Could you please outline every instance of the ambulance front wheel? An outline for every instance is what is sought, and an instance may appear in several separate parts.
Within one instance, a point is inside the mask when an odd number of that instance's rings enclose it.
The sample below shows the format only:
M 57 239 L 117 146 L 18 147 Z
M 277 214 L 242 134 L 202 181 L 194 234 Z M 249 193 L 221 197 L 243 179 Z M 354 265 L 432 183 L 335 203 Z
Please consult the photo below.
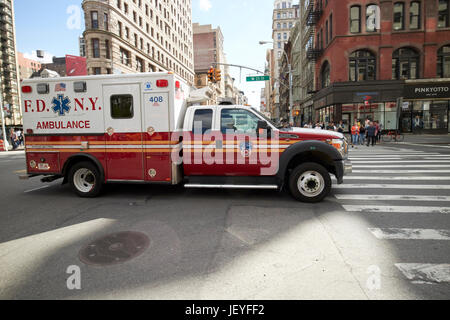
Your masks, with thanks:
M 71 186 L 74 191 L 78 196 L 83 197 L 89 198 L 96 197 L 100 193 L 103 184 L 99 170 L 93 163 L 89 162 L 80 162 L 71 167 L 69 174 L 69 181 Z
M 300 201 L 310 203 L 316 203 L 321 201 L 330 193 L 332 184 L 330 175 L 326 169 L 322 165 L 315 163 L 303 163 L 293 170 L 289 178 L 289 188 L 293 197 Z

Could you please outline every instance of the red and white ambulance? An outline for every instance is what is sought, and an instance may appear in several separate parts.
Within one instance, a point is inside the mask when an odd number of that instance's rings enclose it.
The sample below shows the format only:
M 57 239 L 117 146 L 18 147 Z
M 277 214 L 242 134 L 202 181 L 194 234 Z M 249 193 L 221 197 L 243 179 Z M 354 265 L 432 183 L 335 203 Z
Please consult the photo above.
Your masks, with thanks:
M 60 178 L 71 186 L 78 195 L 84 197 L 96 197 L 105 183 L 124 182 L 166 184 L 183 184 L 188 188 L 232 188 L 281 189 L 286 186 L 297 200 L 309 202 L 321 201 L 329 192 L 332 185 L 330 175 L 336 176 L 338 183 L 342 183 L 345 174 L 351 172 L 351 164 L 348 158 L 348 144 L 342 134 L 328 131 L 295 128 L 279 129 L 261 113 L 249 107 L 224 104 L 211 106 L 194 105 L 202 100 L 201 90 L 192 90 L 182 79 L 171 73 L 148 73 L 125 75 L 108 75 L 64 78 L 43 78 L 24 80 L 21 85 L 26 153 L 27 174 L 21 178 L 43 176 L 42 182 L 50 182 Z

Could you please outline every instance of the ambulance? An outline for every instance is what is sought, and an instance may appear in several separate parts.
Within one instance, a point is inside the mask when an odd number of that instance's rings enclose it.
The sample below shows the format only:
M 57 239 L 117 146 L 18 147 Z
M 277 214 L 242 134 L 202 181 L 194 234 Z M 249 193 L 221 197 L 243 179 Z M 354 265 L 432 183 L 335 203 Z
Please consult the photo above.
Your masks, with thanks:
M 119 75 L 107 75 L 55 78 L 39 78 L 24 80 L 21 84 L 27 174 L 20 178 L 25 179 L 41 176 L 41 181 L 47 183 L 60 179 L 69 184 L 75 193 L 82 197 L 94 197 L 99 195 L 105 183 L 183 184 L 185 188 L 289 189 L 295 199 L 306 202 L 318 202 L 328 195 L 332 186 L 331 174 L 335 176 L 338 184 L 343 183 L 344 175 L 352 171 L 351 163 L 348 159 L 348 143 L 342 134 L 336 132 L 296 128 L 279 129 L 265 116 L 254 108 L 226 103 L 209 106 L 200 104 L 207 99 L 208 88 L 197 90 L 171 72 Z

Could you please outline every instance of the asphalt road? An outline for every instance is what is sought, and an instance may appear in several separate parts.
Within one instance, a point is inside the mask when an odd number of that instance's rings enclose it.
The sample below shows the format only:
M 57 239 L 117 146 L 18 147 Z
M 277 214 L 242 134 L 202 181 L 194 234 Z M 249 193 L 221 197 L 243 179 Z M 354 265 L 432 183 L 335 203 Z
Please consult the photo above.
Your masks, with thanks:
M 322 203 L 313 205 L 295 202 L 286 192 L 263 191 L 187 190 L 182 188 L 142 185 L 109 185 L 99 199 L 82 199 L 74 196 L 68 186 L 60 186 L 60 180 L 46 185 L 35 179 L 21 182 L 17 177 L 24 168 L 24 153 L 0 153 L 0 299 L 450 299 L 450 146 L 392 145 L 369 147 L 363 146 L 351 151 L 355 172 Z M 124 263 L 108 266 L 94 266 L 83 263 L 79 257 L 80 250 L 95 240 L 109 234 L 125 231 L 141 232 L 149 237 L 149 245 L 141 255 Z M 81 289 L 68 290 L 67 283 L 71 276 L 67 271 L 70 266 L 79 266 Z

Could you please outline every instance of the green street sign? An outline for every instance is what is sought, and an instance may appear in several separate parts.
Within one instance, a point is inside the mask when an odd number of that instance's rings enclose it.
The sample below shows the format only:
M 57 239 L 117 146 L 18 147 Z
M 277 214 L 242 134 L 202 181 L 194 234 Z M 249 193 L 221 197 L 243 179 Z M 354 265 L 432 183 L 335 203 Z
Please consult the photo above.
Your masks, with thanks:
M 251 77 L 247 77 L 246 80 L 247 82 L 260 81 L 268 81 L 270 80 L 270 76 L 249 76 Z

